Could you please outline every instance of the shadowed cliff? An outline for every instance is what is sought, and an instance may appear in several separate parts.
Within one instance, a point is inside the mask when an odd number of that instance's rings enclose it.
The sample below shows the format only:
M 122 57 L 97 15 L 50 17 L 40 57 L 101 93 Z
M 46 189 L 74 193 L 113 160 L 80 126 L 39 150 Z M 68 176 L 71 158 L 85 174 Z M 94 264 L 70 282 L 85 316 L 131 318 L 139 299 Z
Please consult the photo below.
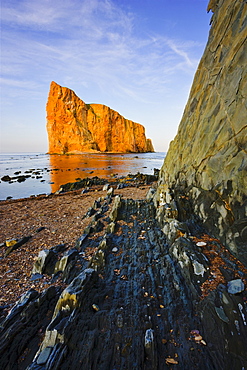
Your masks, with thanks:
M 211 0 L 208 6 L 208 11 L 212 10 L 211 28 L 207 45 L 197 70 L 186 107 L 176 136 L 170 147 L 160 174 L 158 200 L 160 204 L 168 202 L 171 197 L 177 199 L 182 196 L 189 197 L 193 209 L 196 214 L 212 234 L 218 237 L 237 256 L 247 263 L 247 216 L 246 212 L 247 186 L 247 49 L 246 41 L 247 35 L 246 23 L 247 11 L 246 1 L 232 0 Z

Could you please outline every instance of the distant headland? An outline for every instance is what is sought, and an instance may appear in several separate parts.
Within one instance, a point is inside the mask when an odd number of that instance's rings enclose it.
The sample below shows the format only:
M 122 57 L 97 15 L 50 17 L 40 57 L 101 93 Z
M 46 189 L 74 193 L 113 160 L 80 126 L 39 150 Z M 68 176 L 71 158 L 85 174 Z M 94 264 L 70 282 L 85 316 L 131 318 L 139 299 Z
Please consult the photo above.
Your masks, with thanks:
M 143 152 L 154 152 L 154 150 L 151 139 L 146 139 L 144 126 L 124 118 L 119 113 L 104 105 L 98 104 L 87 104 L 83 101 L 69 88 L 63 87 L 52 81 L 50 86 L 50 90 L 47 103 L 47 127 L 49 146 L 49 154 L 74 154 L 86 152 L 138 153 Z

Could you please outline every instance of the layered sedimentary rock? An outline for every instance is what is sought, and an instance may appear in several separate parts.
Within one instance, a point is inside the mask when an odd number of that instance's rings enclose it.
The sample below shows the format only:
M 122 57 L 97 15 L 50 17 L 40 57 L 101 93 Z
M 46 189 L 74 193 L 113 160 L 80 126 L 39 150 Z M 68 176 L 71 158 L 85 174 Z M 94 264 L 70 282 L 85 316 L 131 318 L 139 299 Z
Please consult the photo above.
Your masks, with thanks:
M 241 263 L 231 256 L 218 241 L 206 235 L 200 237 L 197 229 L 191 228 L 189 237 L 186 223 L 176 225 L 172 222 L 171 233 L 165 235 L 155 219 L 156 209 L 151 201 L 126 199 L 108 194 L 107 198 L 96 201 L 93 207 L 88 210 L 87 217 L 91 214 L 92 221 L 75 244 L 64 252 L 60 245 L 41 251 L 34 262 L 33 273 L 52 275 L 54 283 L 59 275 L 64 281 L 64 289 L 51 285 L 41 293 L 32 289 L 22 296 L 6 317 L 0 318 L 0 368 L 8 370 L 16 369 L 21 370 L 113 369 L 160 370 L 175 368 L 181 370 L 199 369 L 206 370 L 225 369 L 244 370 L 247 365 L 247 355 L 246 310 L 244 286 L 246 282 L 242 277 L 246 271 Z M 212 282 L 212 274 L 217 274 L 217 278 Z M 215 271 L 220 263 L 222 271 Z
M 195 75 L 189 98 L 176 136 L 170 147 L 160 174 L 158 202 L 162 204 L 168 203 L 174 196 L 178 201 L 182 197 L 188 197 L 195 212 L 211 232 L 225 243 L 229 249 L 247 263 L 247 220 L 246 216 L 247 180 L 247 75 L 247 49 L 246 45 L 247 29 L 246 25 L 247 5 L 245 1 L 233 0 L 211 0 L 208 6 L 208 11 L 212 10 L 211 28 L 207 45 Z
M 71 90 L 65 87 L 60 86 L 54 82 L 51 83 L 47 106 L 47 128 L 49 144 L 49 154 L 61 154 L 87 152 L 95 151 L 104 152 L 145 152 L 154 151 L 151 140 L 146 138 L 145 133 L 145 128 L 141 125 L 126 119 L 117 112 L 104 105 L 98 104 L 86 104 Z

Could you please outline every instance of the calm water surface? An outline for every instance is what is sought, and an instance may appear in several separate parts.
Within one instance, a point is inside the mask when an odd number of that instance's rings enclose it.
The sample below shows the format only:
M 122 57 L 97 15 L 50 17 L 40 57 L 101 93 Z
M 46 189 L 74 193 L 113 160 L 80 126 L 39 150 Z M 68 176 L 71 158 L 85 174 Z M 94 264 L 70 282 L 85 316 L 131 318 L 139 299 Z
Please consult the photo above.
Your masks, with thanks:
M 139 172 L 147 174 L 153 174 L 154 168 L 160 169 L 166 153 L 160 152 L 158 153 L 118 154 L 90 153 L 91 154 L 70 155 L 49 155 L 41 153 L 12 153 L 0 154 L 0 178 L 8 174 L 11 177 L 23 175 L 31 175 L 23 182 L 19 183 L 16 178 L 12 183 L 0 181 L 0 199 L 3 200 L 10 196 L 14 198 L 21 198 L 39 194 L 55 192 L 63 184 L 70 182 L 74 182 L 79 178 L 92 177 L 97 176 L 103 178 L 110 178 L 113 174 L 119 177 L 124 176 L 130 173 L 135 174 Z

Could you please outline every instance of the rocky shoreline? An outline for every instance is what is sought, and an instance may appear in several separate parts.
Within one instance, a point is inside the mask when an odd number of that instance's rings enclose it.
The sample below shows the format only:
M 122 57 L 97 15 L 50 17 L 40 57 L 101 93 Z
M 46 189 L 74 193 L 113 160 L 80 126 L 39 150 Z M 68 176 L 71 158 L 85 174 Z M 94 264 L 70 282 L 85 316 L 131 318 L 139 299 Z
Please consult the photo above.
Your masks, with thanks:
M 158 205 L 155 199 L 156 180 L 140 174 L 121 183 L 83 184 L 83 188 L 78 189 L 78 182 L 61 188 L 57 195 L 1 202 L 2 227 L 1 242 L 1 299 L 0 366 L 5 369 L 161 369 L 167 368 L 190 369 L 241 369 L 247 366 L 246 350 L 247 337 L 246 330 L 247 312 L 246 269 L 221 243 L 206 232 L 191 211 L 188 199 Z M 180 211 L 186 210 L 187 220 Z M 9 239 L 14 239 L 12 247 Z

